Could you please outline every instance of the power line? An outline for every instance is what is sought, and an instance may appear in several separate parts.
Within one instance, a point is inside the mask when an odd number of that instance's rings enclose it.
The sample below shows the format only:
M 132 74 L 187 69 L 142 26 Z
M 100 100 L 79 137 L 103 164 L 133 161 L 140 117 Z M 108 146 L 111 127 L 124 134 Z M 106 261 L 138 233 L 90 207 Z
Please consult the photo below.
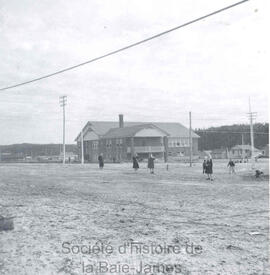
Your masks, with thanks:
M 0 88 L 0 91 L 2 91 L 14 88 L 28 84 L 47 78 L 51 77 L 55 75 L 63 73 L 67 71 L 72 70 L 79 67 L 99 60 L 118 53 L 125 50 L 129 49 L 144 43 L 162 36 L 174 31 L 192 24 L 222 12 L 249 1 L 250 0 L 245 0 L 238 2 L 220 9 L 208 14 L 195 19 L 170 29 L 157 34 L 137 42 L 116 50 L 115 50 L 103 55 L 73 66 L 69 67 L 63 69 L 34 79 L 16 84 L 2 88 Z

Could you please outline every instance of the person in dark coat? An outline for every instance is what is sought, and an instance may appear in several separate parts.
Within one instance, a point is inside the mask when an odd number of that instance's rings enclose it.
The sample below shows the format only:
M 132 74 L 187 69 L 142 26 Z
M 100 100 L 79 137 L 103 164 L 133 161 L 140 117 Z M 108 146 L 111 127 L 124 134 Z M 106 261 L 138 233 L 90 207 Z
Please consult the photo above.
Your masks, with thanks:
M 139 169 L 138 156 L 136 155 L 134 156 L 133 157 L 133 168 L 135 171 L 135 172 Z
M 206 172 L 206 168 L 207 158 L 205 158 L 203 162 L 203 166 L 202 164 L 203 168 L 203 174 L 207 173 Z
M 234 175 L 235 171 L 235 164 L 233 160 L 231 158 L 228 163 L 227 167 L 229 167 L 229 173 L 232 174 L 233 173 Z
M 153 174 L 154 174 L 154 161 L 155 159 L 152 154 L 151 154 L 148 159 L 148 168 L 150 169 L 150 173 Z
M 103 155 L 101 153 L 98 157 L 99 167 L 101 169 L 103 169 L 104 165 Z
M 207 180 L 209 180 L 213 181 L 212 175 L 213 173 L 213 164 L 212 159 L 213 158 L 209 157 L 206 162 L 206 169 L 205 171 L 207 175 Z

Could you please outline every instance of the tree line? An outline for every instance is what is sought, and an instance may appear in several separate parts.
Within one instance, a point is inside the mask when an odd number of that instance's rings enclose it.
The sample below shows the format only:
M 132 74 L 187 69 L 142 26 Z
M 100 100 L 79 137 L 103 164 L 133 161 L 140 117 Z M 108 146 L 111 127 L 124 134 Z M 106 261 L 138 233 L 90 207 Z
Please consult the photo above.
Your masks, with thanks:
M 199 128 L 194 130 L 200 137 L 198 143 L 199 150 L 210 150 L 222 148 L 226 148 L 230 149 L 232 147 L 236 145 L 242 144 L 251 144 L 250 139 L 250 124 L 236 124 L 234 125 L 228 125 L 216 127 L 204 128 Z M 269 136 L 269 123 L 256 123 L 253 125 L 254 131 L 254 145 L 256 148 L 261 149 L 268 144 Z
M 59 155 L 62 150 L 62 144 L 34 144 L 24 143 L 22 144 L 2 145 L 0 145 L 0 152 L 5 153 L 10 153 L 14 155 L 30 156 L 34 157 L 39 156 L 48 156 Z M 66 147 L 66 151 L 69 152 L 77 153 L 77 146 L 72 144 L 67 144 Z

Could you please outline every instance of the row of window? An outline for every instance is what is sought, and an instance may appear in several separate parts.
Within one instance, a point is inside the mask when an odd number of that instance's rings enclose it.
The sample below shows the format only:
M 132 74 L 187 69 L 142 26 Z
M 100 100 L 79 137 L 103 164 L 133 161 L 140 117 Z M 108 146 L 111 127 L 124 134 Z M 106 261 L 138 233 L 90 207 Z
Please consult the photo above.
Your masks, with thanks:
M 251 151 L 247 149 L 245 150 L 232 150 L 233 155 L 234 154 L 238 153 L 236 154 L 241 154 L 243 152 L 248 153 Z
M 123 139 L 119 138 L 121 139 L 116 139 L 116 146 L 122 146 L 123 144 Z M 111 147 L 112 145 L 112 140 L 106 140 L 106 147 Z
M 168 142 L 168 147 L 189 147 L 189 139 L 187 138 L 170 138 Z
M 170 138 L 168 142 L 168 147 L 189 147 L 189 139 L 187 138 Z M 121 138 L 117 139 L 116 140 L 116 146 L 122 146 L 123 144 L 123 139 Z M 112 147 L 112 141 L 113 140 L 109 139 L 105 141 L 106 143 L 105 142 L 106 147 Z M 98 141 L 92 141 L 92 148 L 94 149 L 98 149 Z M 161 145 L 163 145 L 162 143 Z
M 97 141 L 92 141 L 92 148 L 94 149 L 98 149 L 99 142 Z M 118 146 L 122 146 L 123 144 L 123 139 L 119 138 L 121 139 L 116 139 L 116 145 Z M 106 147 L 112 147 L 112 140 L 106 140 Z
M 185 156 L 185 152 L 173 152 L 169 151 L 168 154 L 168 156 L 173 156 L 174 155 L 181 156 Z

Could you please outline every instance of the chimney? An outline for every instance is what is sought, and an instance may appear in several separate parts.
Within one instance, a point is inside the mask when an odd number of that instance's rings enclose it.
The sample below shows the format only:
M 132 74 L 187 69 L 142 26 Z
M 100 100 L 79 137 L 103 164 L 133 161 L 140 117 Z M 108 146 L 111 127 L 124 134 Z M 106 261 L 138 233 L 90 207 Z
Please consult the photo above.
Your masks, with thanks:
M 119 114 L 119 128 L 123 128 L 124 126 L 123 114 Z

